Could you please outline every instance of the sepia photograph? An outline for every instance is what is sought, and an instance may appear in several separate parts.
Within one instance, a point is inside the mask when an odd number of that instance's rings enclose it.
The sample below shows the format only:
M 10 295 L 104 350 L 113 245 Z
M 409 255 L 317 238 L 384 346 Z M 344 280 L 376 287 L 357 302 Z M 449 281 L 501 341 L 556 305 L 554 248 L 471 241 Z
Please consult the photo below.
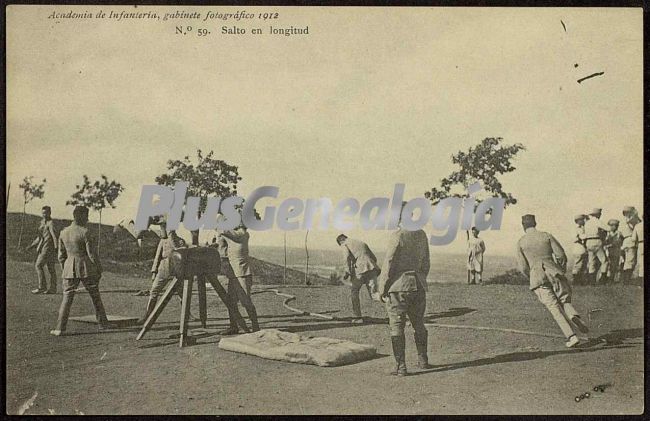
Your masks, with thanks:
M 640 7 L 356 7 L 14 4 L 5 7 L 6 45 L 5 328 L 6 411 L 8 415 L 638 415 L 644 414 L 644 9 Z

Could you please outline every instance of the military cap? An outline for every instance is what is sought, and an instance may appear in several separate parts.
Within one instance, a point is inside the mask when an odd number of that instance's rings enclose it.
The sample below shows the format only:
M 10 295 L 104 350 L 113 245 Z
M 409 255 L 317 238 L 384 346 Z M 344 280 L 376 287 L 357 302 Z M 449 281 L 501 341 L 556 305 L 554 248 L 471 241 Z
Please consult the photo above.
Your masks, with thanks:
M 636 210 L 634 206 L 625 206 L 622 211 L 623 214 L 630 213 L 636 213 Z
M 594 215 L 598 214 L 602 212 L 602 208 L 593 208 L 589 214 L 590 215 Z
M 522 224 L 528 224 L 533 223 L 531 224 L 536 224 L 535 217 L 535 215 L 531 214 L 527 214 L 522 216 Z
M 620 221 L 616 219 L 611 219 L 608 221 L 608 225 L 612 225 L 619 226 Z
M 583 214 L 579 214 L 574 217 L 574 221 L 577 221 L 581 219 L 586 219 L 587 216 Z

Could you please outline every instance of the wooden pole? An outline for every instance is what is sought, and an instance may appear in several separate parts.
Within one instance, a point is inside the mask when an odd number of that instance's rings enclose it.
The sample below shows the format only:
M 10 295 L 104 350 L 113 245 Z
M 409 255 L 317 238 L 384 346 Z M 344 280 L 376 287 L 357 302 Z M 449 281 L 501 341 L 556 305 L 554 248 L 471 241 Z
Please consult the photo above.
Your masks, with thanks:
M 286 239 L 287 241 L 286 235 L 286 231 L 284 231 L 284 259 L 283 278 L 283 283 L 286 284 L 287 280 L 286 275 L 287 277 L 287 246 Z
M 305 247 L 306 259 L 305 278 L 305 284 L 310 286 L 310 282 L 308 277 L 309 275 L 309 256 L 307 244 L 309 230 L 306 231 L 305 240 Z

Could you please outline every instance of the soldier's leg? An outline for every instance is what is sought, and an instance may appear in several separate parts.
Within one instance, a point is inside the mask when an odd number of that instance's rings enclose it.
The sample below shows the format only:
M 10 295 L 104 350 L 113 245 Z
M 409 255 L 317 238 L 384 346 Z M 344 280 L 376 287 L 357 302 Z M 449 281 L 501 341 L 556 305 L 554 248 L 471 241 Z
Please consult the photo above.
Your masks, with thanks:
M 360 305 L 360 300 L 359 293 L 362 286 L 362 282 L 358 279 L 352 277 L 350 278 L 351 284 L 350 290 L 351 292 L 351 297 L 352 307 L 353 313 L 356 318 L 361 318 L 362 316 Z
M 44 253 L 39 253 L 35 262 L 35 268 L 37 273 L 38 283 L 38 289 L 31 292 L 36 293 L 45 292 L 47 289 L 46 274 L 45 276 L 44 268 L 48 262 Z
M 99 285 L 97 279 L 82 279 L 81 281 L 88 293 L 94 306 L 97 320 L 100 326 L 104 328 L 108 326 L 108 321 L 104 306 L 101 297 L 99 290 Z
M 79 284 L 79 279 L 63 279 L 63 296 L 59 311 L 56 327 L 50 333 L 56 336 L 58 336 L 65 332 L 69 315 L 76 290 Z
M 57 277 L 55 267 L 55 262 L 50 260 L 47 264 L 48 271 L 50 276 L 50 285 L 47 291 L 47 293 L 51 294 L 55 294 L 57 291 Z
M 171 277 L 167 276 L 168 275 L 166 270 L 157 272 L 151 287 L 149 294 L 149 297 L 145 311 L 144 315 L 136 322 L 139 324 L 143 324 L 155 308 L 159 298 L 163 292 L 164 288 L 168 283 Z
M 396 362 L 396 370 L 390 374 L 402 376 L 407 375 L 405 359 L 405 338 L 404 331 L 406 320 L 406 304 L 403 293 L 390 293 L 386 306 L 387 314 L 388 314 L 392 348 L 394 357 Z
M 589 270 L 593 269 L 595 273 L 595 284 L 604 284 L 607 279 L 608 264 L 608 260 L 602 245 L 596 248 L 595 248 L 593 252 L 594 258 L 593 257 L 594 262 Z
M 575 333 L 571 327 L 562 310 L 559 300 L 551 288 L 546 286 L 542 286 L 535 289 L 534 291 L 540 301 L 549 311 L 562 331 L 566 338 L 570 338 L 571 336 L 575 336 Z
M 637 274 L 639 278 L 643 278 L 644 276 L 644 249 L 642 241 L 641 243 L 638 243 L 637 252 L 637 265 L 638 271 L 637 269 Z
M 410 294 L 407 310 L 408 317 L 414 329 L 414 340 L 416 345 L 418 356 L 418 368 L 423 369 L 431 368 L 428 362 L 427 347 L 428 349 L 428 332 L 424 324 L 424 316 L 426 308 L 426 296 L 424 291 L 418 291 Z
M 562 309 L 567 319 L 574 323 L 583 333 L 587 333 L 589 330 L 582 320 L 579 314 L 572 304 L 572 289 L 566 277 L 562 275 L 556 275 L 556 276 L 552 283 L 553 287 L 553 291 L 558 299 L 562 307 Z
M 239 300 L 246 311 L 251 322 L 251 328 L 253 332 L 260 330 L 259 327 L 256 309 L 251 298 L 252 276 L 246 276 L 244 277 L 237 277 L 238 282 L 235 283 L 235 290 Z
M 586 267 L 587 259 L 587 254 L 581 254 L 576 256 L 572 270 L 572 274 L 573 280 L 575 285 L 579 285 L 584 282 L 582 278 Z

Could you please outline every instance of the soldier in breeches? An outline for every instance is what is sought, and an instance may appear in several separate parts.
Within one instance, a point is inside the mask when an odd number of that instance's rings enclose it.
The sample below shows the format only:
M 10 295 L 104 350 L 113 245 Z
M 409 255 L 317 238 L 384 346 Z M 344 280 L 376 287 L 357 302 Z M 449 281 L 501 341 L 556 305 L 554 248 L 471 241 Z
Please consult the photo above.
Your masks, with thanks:
M 414 329 L 414 337 L 418 355 L 418 367 L 422 369 L 430 368 L 428 361 L 427 348 L 428 333 L 424 324 L 424 316 L 426 308 L 426 294 L 427 286 L 426 279 L 430 266 L 428 237 L 423 230 L 407 231 L 400 227 L 391 237 L 378 282 L 379 292 L 386 306 L 389 322 L 393 353 L 396 363 L 396 370 L 390 374 L 401 376 L 407 375 L 407 371 L 405 359 L 405 339 L 404 330 L 407 316 Z
M 226 270 L 226 275 L 229 279 L 228 286 L 228 294 L 236 308 L 239 301 L 245 309 L 251 322 L 251 328 L 253 332 L 260 330 L 258 322 L 257 312 L 251 297 L 251 292 L 253 280 L 253 275 L 250 267 L 249 258 L 249 250 L 248 246 L 250 235 L 244 226 L 240 225 L 237 229 L 220 232 L 218 241 L 224 241 L 229 264 L 225 267 L 222 263 L 222 272 Z M 233 331 L 237 328 L 234 319 L 230 316 L 231 327 L 228 331 Z M 232 273 L 227 273 L 229 268 Z
M 585 229 L 584 227 L 587 216 L 583 214 L 575 215 L 574 219 L 576 226 L 575 233 L 573 238 L 572 251 L 574 262 L 572 270 L 573 283 L 577 285 L 584 283 L 584 277 L 587 267 L 588 254 L 585 245 Z
M 351 286 L 351 295 L 352 307 L 355 319 L 353 321 L 363 321 L 361 311 L 359 294 L 362 287 L 365 286 L 371 299 L 376 291 L 377 287 L 376 283 L 380 270 L 377 264 L 377 260 L 374 254 L 366 243 L 355 239 L 349 238 L 345 234 L 340 234 L 336 239 L 339 246 L 343 248 L 347 269 L 346 277 L 350 278 Z
M 594 285 L 606 282 L 609 262 L 606 255 L 604 247 L 604 241 L 609 230 L 607 226 L 603 225 L 600 219 L 603 210 L 599 208 L 594 208 L 589 215 L 589 219 L 585 224 L 585 244 L 588 255 L 588 282 Z
M 162 294 L 165 287 L 172 278 L 170 271 L 170 263 L 169 258 L 173 250 L 186 246 L 185 241 L 177 235 L 174 230 L 167 232 L 165 224 L 161 222 L 160 226 L 161 232 L 161 236 L 153 262 L 151 271 L 153 276 L 153 280 L 149 294 L 149 298 L 145 312 L 142 318 L 137 321 L 138 324 L 143 324 L 155 308 L 159 298 Z
M 562 247 L 559 243 L 551 234 L 536 230 L 535 215 L 524 215 L 521 220 L 525 233 L 517 243 L 517 257 L 519 269 L 530 281 L 530 288 L 551 314 L 567 339 L 566 346 L 573 347 L 580 342 L 574 332 L 570 322 L 586 333 L 588 329 L 571 303 L 572 299 L 571 292 L 571 287 L 565 276 L 566 256 Z

